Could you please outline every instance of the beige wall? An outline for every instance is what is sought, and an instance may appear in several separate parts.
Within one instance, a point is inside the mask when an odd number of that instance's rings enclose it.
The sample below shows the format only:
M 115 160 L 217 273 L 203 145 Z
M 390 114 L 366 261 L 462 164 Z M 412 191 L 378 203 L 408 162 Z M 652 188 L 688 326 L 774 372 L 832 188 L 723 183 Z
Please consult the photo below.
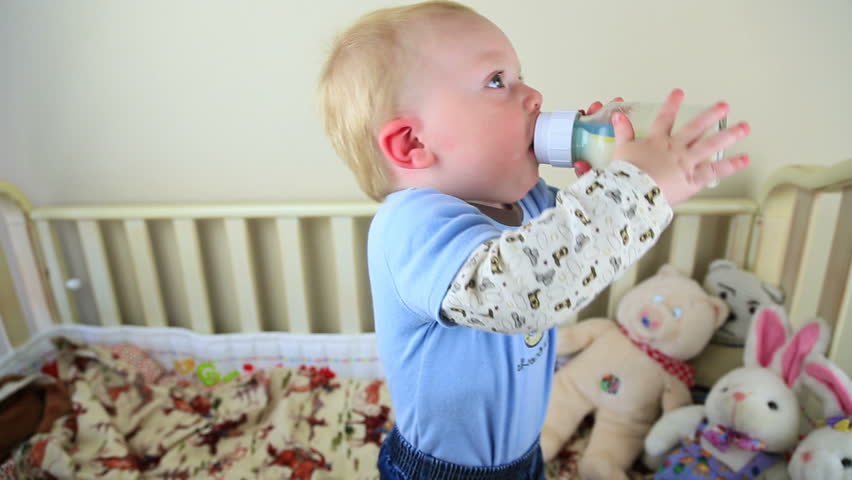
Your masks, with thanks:
M 18 184 L 36 204 L 68 203 L 363 199 L 347 169 L 336 159 L 322 132 L 314 101 L 315 81 L 331 35 L 368 9 L 401 2 L 373 0 L 186 1 L 4 0 L 0 6 L 0 177 Z M 750 120 L 754 134 L 741 148 L 753 153 L 754 167 L 709 194 L 755 191 L 755 184 L 776 166 L 788 163 L 829 164 L 852 156 L 852 7 L 850 0 L 725 0 L 706 1 L 660 0 L 539 0 L 522 3 L 515 0 L 468 0 L 470 4 L 504 28 L 519 50 L 528 82 L 544 92 L 546 110 L 576 108 L 619 95 L 631 100 L 658 101 L 673 87 L 684 88 L 689 102 L 708 103 L 723 98 L 732 104 L 731 121 Z M 553 182 L 568 182 L 572 175 L 545 167 L 544 175 Z

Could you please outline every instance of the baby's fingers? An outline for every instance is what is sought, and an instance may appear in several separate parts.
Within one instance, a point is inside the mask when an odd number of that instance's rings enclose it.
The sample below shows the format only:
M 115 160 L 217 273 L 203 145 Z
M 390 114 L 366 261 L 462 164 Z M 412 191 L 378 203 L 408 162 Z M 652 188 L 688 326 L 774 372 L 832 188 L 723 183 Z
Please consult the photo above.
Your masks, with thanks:
M 615 112 L 612 117 L 612 121 L 615 138 L 615 146 L 617 147 L 634 140 L 635 134 L 631 123 L 628 117 L 620 112 Z
M 598 111 L 603 107 L 603 104 L 599 101 L 595 102 L 589 106 L 587 110 L 580 110 L 581 115 L 592 115 Z
M 748 166 L 750 160 L 747 154 L 743 154 L 735 157 L 722 159 L 716 162 L 710 162 L 706 161 L 698 165 L 695 170 L 693 176 L 693 182 L 703 188 L 705 186 L 715 181 L 729 176 Z
M 725 102 L 720 102 L 715 105 L 705 110 L 691 119 L 676 132 L 673 136 L 678 142 L 684 145 L 690 145 L 701 138 L 708 129 L 717 125 L 727 114 L 729 110 L 729 106 Z
M 669 136 L 677 115 L 679 109 L 684 97 L 683 91 L 679 89 L 674 89 L 669 95 L 661 107 L 660 111 L 657 115 L 650 129 L 650 136 L 658 136 L 662 135 Z
M 699 163 L 732 145 L 750 133 L 750 127 L 747 123 L 743 122 L 735 126 L 721 131 L 707 138 L 696 142 L 688 151 L 688 157 L 691 164 L 695 165 Z

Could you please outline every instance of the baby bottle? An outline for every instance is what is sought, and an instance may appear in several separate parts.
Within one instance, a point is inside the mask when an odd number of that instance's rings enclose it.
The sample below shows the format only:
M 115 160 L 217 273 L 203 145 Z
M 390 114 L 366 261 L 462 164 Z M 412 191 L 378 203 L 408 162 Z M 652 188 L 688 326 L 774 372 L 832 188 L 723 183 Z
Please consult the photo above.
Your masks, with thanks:
M 613 114 L 620 111 L 630 119 L 636 138 L 641 138 L 647 134 L 662 105 L 649 103 L 625 102 L 613 102 L 606 105 L 592 115 L 582 116 L 576 111 L 563 111 L 541 112 L 536 123 L 533 143 L 535 155 L 539 162 L 559 167 L 572 167 L 576 161 L 585 161 L 593 168 L 603 168 L 612 160 L 615 138 L 611 119 Z M 679 111 L 678 120 L 688 120 L 703 109 L 699 107 L 684 105 Z M 705 132 L 705 136 L 726 128 L 726 117 Z M 723 152 L 719 152 L 708 160 L 715 161 L 723 157 Z M 674 129 L 680 125 L 676 120 Z

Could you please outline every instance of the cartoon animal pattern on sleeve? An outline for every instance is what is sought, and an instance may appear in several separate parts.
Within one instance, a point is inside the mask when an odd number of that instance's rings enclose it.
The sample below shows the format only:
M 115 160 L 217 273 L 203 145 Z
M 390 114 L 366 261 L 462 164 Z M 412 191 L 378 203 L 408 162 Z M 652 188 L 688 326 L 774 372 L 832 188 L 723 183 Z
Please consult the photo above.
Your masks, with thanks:
M 442 303 L 441 315 L 456 324 L 493 332 L 532 334 L 541 332 L 566 319 L 589 303 L 601 291 L 625 271 L 653 245 L 672 218 L 672 210 L 662 197 L 659 189 L 644 172 L 625 162 L 614 162 L 605 170 L 594 170 L 557 194 L 556 205 L 517 229 L 503 232 L 500 237 L 485 242 L 473 252 L 456 275 Z

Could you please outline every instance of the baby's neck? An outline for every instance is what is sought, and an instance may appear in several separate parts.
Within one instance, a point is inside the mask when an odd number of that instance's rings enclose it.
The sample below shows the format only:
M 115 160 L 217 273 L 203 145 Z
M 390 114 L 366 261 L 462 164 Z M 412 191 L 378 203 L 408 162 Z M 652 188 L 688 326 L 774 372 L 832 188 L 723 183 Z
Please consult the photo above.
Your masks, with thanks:
M 523 218 L 523 213 L 520 207 L 517 203 L 509 204 L 504 204 L 493 202 L 475 202 L 471 201 L 470 204 L 478 208 L 483 214 L 504 225 L 517 227 L 521 225 Z
M 485 201 L 470 201 L 469 203 L 473 204 L 477 206 L 483 206 L 500 209 L 507 209 L 507 210 L 512 208 L 512 204 L 508 204 L 495 202 Z

